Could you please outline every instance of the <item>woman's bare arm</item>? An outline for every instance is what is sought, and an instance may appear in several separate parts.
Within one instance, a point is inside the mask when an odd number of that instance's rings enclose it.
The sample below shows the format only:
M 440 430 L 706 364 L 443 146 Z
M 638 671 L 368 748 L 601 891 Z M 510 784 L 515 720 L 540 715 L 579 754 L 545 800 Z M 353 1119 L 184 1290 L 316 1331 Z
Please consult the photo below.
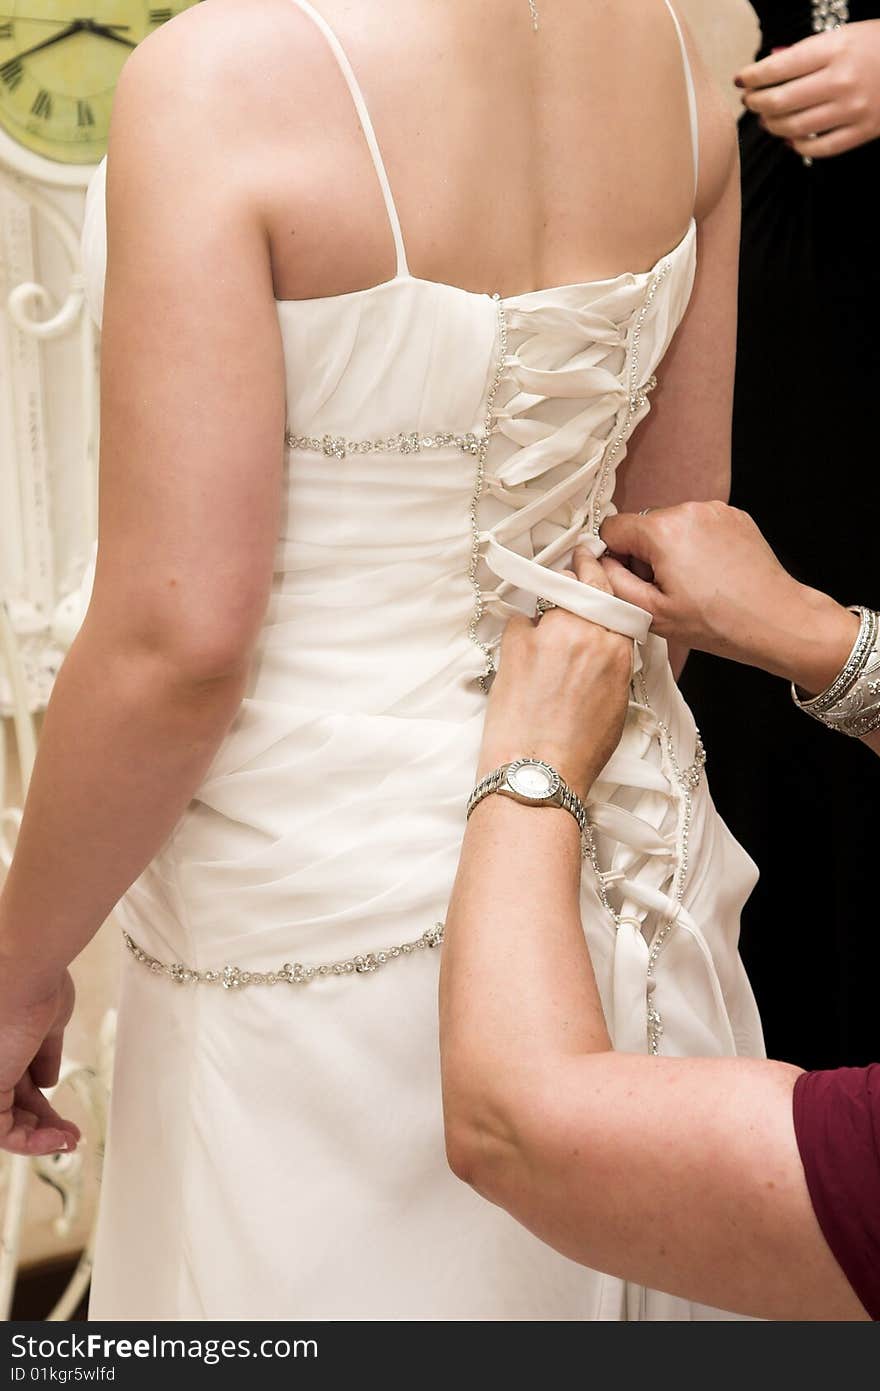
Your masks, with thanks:
M 698 231 L 696 278 L 688 308 L 658 372 L 658 385 L 651 397 L 651 412 L 635 431 L 619 473 L 614 502 L 622 510 L 638 512 L 642 508 L 699 499 L 728 499 L 730 484 L 730 449 L 736 329 L 740 210 L 739 165 L 735 125 L 690 36 L 686 34 L 697 91 L 700 131 L 700 176 L 695 209 Z
M 792 1091 L 799 1070 L 785 1064 L 747 1059 L 689 1060 L 613 1053 L 579 914 L 580 853 L 577 825 L 565 810 L 531 809 L 494 795 L 479 805 L 467 825 L 459 871 L 447 917 L 441 972 L 441 1054 L 448 1154 L 455 1172 L 571 1259 L 654 1288 L 734 1311 L 775 1319 L 864 1319 L 865 1312 L 828 1249 L 810 1204 L 793 1128 Z M 556 609 L 532 629 L 522 620 L 507 632 L 489 708 L 480 772 L 522 754 L 546 758 L 584 795 L 616 742 L 626 700 L 629 666 L 615 664 L 616 635 L 573 627 L 580 621 Z M 580 577 L 607 584 L 601 570 L 585 557 L 578 560 Z
M 17 846 L 0 901 L 0 954 L 6 977 L 22 995 L 48 989 L 172 832 L 238 709 L 268 597 L 279 518 L 285 403 L 283 359 L 265 230 L 245 182 L 246 111 L 236 111 L 236 46 L 204 7 L 147 39 L 127 62 L 116 92 L 108 153 L 108 260 L 102 340 L 99 549 L 93 597 L 84 622 L 59 674 L 49 705 Z

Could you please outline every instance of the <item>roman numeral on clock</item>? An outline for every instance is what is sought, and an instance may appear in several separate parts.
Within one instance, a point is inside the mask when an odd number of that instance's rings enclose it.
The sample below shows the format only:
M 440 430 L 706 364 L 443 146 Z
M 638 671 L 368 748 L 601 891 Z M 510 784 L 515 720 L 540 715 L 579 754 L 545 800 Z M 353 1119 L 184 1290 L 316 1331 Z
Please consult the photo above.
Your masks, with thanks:
M 81 99 L 77 101 L 77 123 L 79 127 L 90 125 L 94 125 L 94 117 L 92 109 L 89 103 L 85 100 Z
M 158 24 L 168 21 L 172 16 L 172 12 L 171 8 L 162 8 L 158 9 L 152 9 L 148 11 L 149 22 L 153 24 Z
M 14 91 L 21 82 L 23 74 L 23 67 L 19 58 L 15 57 L 10 59 L 0 67 L 0 78 L 10 90 Z
M 13 36 L 13 25 L 11 20 L 0 22 L 0 39 L 11 39 Z
M 32 114 L 48 119 L 50 117 L 52 108 L 52 101 L 50 93 L 46 89 L 41 89 L 38 93 L 31 107 Z

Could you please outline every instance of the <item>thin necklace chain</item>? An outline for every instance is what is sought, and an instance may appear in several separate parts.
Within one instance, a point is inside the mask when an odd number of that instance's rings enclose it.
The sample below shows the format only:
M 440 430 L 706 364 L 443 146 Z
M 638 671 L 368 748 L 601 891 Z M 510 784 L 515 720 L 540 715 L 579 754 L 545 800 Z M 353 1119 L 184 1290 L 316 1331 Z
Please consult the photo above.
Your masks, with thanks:
M 529 8 L 532 20 L 532 27 L 536 32 L 538 29 L 538 13 L 536 0 L 528 0 Z

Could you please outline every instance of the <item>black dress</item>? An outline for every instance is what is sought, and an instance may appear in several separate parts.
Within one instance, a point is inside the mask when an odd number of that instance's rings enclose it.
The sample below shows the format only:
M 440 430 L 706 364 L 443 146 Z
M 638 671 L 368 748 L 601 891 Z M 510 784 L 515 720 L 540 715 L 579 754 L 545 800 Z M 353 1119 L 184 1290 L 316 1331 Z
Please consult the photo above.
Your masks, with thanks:
M 880 308 L 880 241 L 872 205 L 880 185 L 880 140 L 806 168 L 798 155 L 746 114 L 740 124 L 743 206 L 739 324 L 734 415 L 732 503 L 752 513 L 783 563 L 799 578 L 842 601 L 880 608 L 880 428 L 875 414 L 880 366 L 876 317 Z M 761 880 L 743 915 L 742 952 L 761 1008 L 769 1053 L 808 1068 L 866 1064 L 877 1057 L 880 1016 L 880 760 L 856 740 L 832 733 L 794 708 L 786 683 L 756 671 L 693 653 L 680 683 L 705 737 L 711 791 L 721 814 L 761 868 Z M 810 0 L 752 0 L 762 22 L 762 55 L 811 33 Z M 850 0 L 852 21 L 880 18 L 880 0 Z

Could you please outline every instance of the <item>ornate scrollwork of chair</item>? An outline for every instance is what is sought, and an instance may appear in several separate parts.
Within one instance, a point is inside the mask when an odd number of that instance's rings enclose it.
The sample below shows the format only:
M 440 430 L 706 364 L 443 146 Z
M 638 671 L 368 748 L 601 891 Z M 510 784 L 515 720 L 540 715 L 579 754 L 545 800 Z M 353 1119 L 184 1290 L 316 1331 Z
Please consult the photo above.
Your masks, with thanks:
M 37 713 L 46 706 L 58 667 L 81 622 L 90 595 L 95 555 L 99 398 L 97 329 L 88 311 L 80 259 L 80 221 L 70 206 L 71 190 L 58 193 L 0 162 L 0 720 L 0 880 L 12 857 L 24 798 L 37 749 Z M 105 1134 L 115 1015 L 109 1010 L 83 1063 L 65 1055 L 57 1088 L 63 1111 L 75 1112 L 87 1141 L 77 1152 L 32 1160 L 0 1154 L 0 1318 L 8 1319 L 18 1272 L 25 1217 L 43 1184 L 56 1191 L 60 1205 L 53 1232 L 63 1243 L 96 1183 Z M 89 1284 L 94 1221 L 72 1278 L 46 1318 L 63 1321 L 73 1316 Z M 49 286 L 39 281 L 39 230 L 49 243 L 49 259 L 66 281 L 59 308 Z M 12 725 L 14 756 L 7 759 L 6 724 Z M 71 408 L 59 434 L 56 417 Z

